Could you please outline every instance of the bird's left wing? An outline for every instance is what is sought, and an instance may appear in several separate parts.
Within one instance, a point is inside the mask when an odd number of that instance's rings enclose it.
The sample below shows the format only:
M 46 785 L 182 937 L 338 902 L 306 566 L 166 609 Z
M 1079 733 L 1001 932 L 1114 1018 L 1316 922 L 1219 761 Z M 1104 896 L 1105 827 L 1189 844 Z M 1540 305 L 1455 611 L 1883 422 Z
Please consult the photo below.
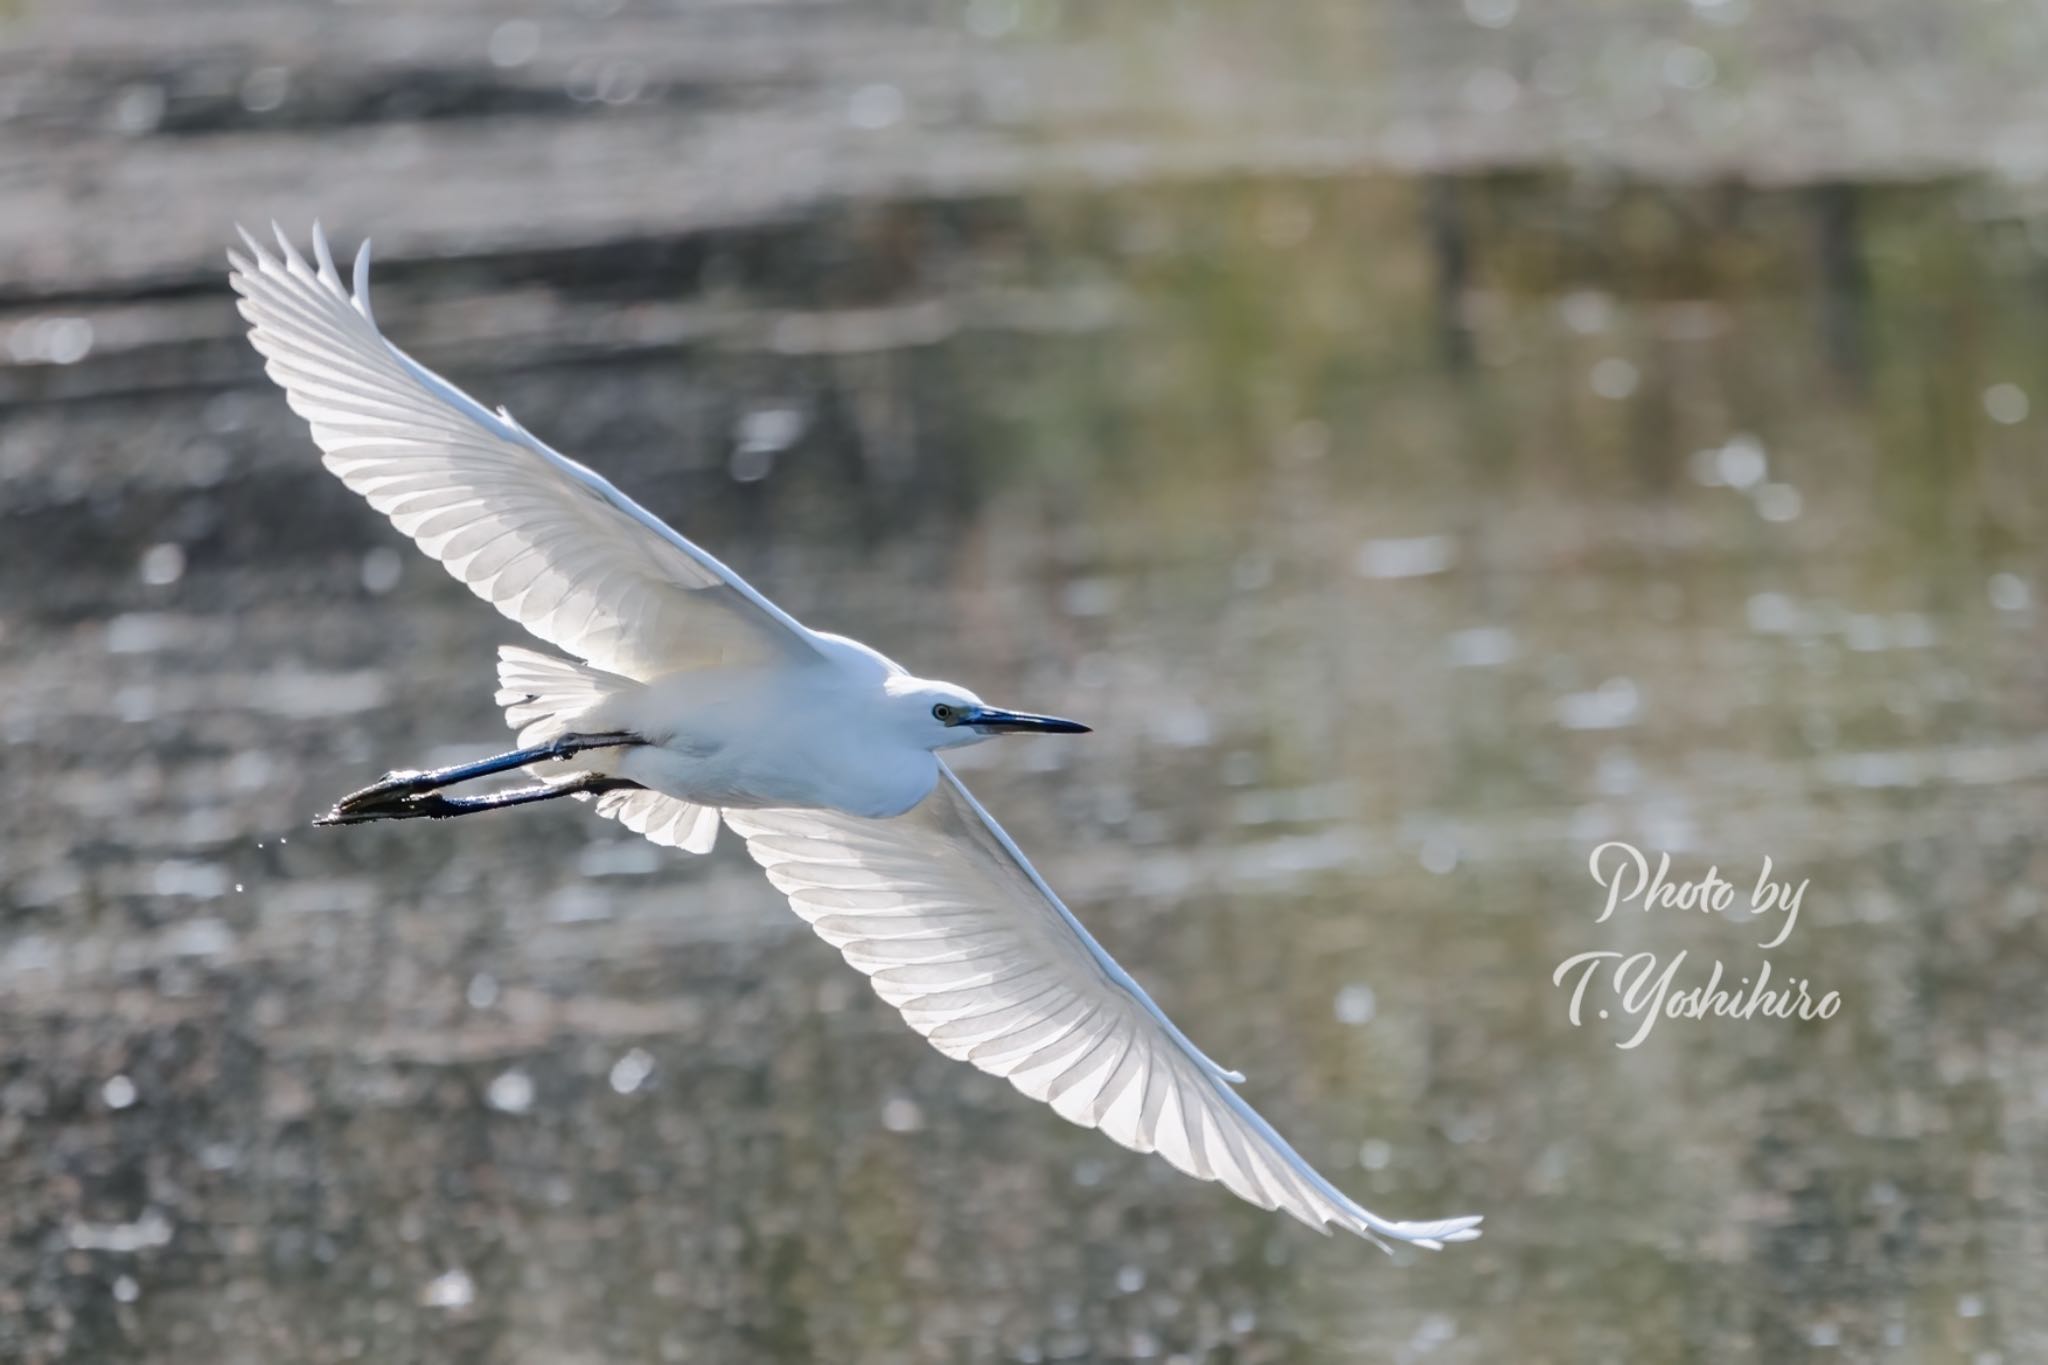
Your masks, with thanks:
M 1283 1210 L 1322 1231 L 1331 1224 L 1368 1237 L 1432 1247 L 1478 1237 L 1477 1216 L 1415 1223 L 1383 1219 L 1356 1203 L 1313 1169 L 1232 1088 L 1242 1078 L 1202 1055 L 1083 927 L 952 772 L 943 766 L 936 790 L 911 812 L 876 821 L 819 810 L 727 810 L 724 816 L 793 907 L 940 1051 L 1009 1080 L 1019 1090 L 1138 1152 L 1156 1151 L 1189 1175 L 1216 1180 L 1255 1205 Z
M 531 633 L 604 670 L 638 680 L 693 667 L 819 660 L 814 636 L 715 558 L 680 535 L 594 472 L 552 449 L 499 410 L 494 413 L 383 339 L 369 307 L 367 241 L 355 260 L 353 294 L 342 283 L 324 236 L 316 226 L 310 264 L 280 231 L 276 255 L 244 233 L 248 257 L 231 252 L 232 278 L 253 343 L 296 412 L 306 420 L 329 468 L 470 589 Z

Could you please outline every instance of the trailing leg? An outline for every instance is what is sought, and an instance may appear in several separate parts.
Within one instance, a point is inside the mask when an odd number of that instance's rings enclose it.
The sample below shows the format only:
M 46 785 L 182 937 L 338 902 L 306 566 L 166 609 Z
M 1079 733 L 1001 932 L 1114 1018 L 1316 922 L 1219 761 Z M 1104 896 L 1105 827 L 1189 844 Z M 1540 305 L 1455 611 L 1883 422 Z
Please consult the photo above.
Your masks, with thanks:
M 646 742 L 633 734 L 617 732 L 586 735 L 568 734 L 536 746 L 437 770 L 389 773 L 378 782 L 343 797 L 318 824 L 352 823 L 375 818 L 404 818 L 425 812 L 404 810 L 407 803 L 448 786 L 542 762 L 565 759 L 589 750 L 639 745 Z
M 449 796 L 430 790 L 345 809 L 346 802 L 314 820 L 315 825 L 341 825 L 382 820 L 422 818 L 440 819 L 515 807 L 575 795 L 594 795 L 615 791 L 639 789 L 639 784 L 624 778 L 592 773 L 561 783 L 542 783 L 506 792 L 471 797 Z

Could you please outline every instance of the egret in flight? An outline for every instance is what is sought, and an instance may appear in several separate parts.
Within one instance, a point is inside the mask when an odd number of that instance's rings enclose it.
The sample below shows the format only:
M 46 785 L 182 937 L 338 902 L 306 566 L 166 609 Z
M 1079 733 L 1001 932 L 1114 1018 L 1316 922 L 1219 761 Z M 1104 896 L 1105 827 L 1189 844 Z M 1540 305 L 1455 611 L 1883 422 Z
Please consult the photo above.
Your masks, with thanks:
M 276 254 L 243 232 L 249 255 L 228 252 L 250 338 L 334 473 L 476 594 L 567 658 L 508 645 L 500 650 L 496 699 L 519 738 L 515 752 L 437 771 L 396 773 L 341 800 L 319 823 L 457 816 L 572 796 L 657 843 L 703 854 L 724 822 L 800 915 L 939 1051 L 1003 1078 L 1072 1121 L 1316 1227 L 1431 1248 L 1478 1237 L 1478 1217 L 1396 1222 L 1369 1212 L 1311 1167 L 1233 1088 L 1243 1079 L 1199 1051 L 1091 935 L 945 763 L 941 753 L 1009 733 L 1082 734 L 1084 724 L 992 706 L 963 686 L 916 676 L 861 642 L 808 628 L 593 471 L 550 448 L 501 409 L 492 412 L 382 338 L 370 308 L 366 241 L 346 286 L 317 225 L 310 263 L 279 229 Z M 530 769 L 536 784 L 499 794 L 451 795 L 456 783 L 516 769 Z

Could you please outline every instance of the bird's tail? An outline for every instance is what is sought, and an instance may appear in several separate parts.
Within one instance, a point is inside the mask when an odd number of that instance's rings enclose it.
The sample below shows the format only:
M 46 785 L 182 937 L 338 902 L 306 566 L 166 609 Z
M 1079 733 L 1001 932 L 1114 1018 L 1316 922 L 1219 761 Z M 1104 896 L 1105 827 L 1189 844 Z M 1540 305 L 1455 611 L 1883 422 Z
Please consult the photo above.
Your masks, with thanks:
M 521 746 L 532 747 L 572 731 L 574 721 L 604 700 L 637 687 L 631 680 L 578 663 L 515 646 L 502 646 L 499 651 L 497 704 L 505 708 L 507 722 L 517 733 Z
M 641 686 L 632 680 L 578 663 L 515 646 L 502 646 L 499 651 L 497 704 L 505 708 L 506 718 L 524 748 L 539 745 L 575 730 L 577 720 L 608 699 Z M 604 793 L 595 798 L 598 812 L 657 843 L 701 854 L 713 847 L 719 824 L 718 811 L 649 790 L 636 789 Z M 533 770 L 547 780 L 569 776 L 573 770 L 550 765 L 549 770 Z

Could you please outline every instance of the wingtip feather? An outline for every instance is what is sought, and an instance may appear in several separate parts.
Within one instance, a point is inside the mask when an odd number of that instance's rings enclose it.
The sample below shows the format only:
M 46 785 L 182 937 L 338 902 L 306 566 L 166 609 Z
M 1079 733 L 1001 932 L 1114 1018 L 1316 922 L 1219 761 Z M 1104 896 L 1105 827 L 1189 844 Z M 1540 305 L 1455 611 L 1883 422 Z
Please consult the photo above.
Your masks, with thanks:
M 1429 1250 L 1443 1250 L 1448 1244 L 1475 1241 L 1482 1235 L 1479 1226 L 1484 1216 L 1469 1215 L 1428 1222 L 1397 1223 L 1376 1227 L 1363 1227 L 1358 1229 L 1361 1234 L 1385 1246 L 1378 1233 L 1393 1237 L 1414 1246 Z
M 319 279 L 325 284 L 339 292 L 342 288 L 341 279 L 336 268 L 329 241 L 320 222 L 317 218 L 312 226 L 312 238 Z
M 353 302 L 359 313 L 374 326 L 375 320 L 372 313 L 369 289 L 369 274 L 372 255 L 372 240 L 366 236 L 360 244 L 353 265 L 352 273 L 353 285 Z

